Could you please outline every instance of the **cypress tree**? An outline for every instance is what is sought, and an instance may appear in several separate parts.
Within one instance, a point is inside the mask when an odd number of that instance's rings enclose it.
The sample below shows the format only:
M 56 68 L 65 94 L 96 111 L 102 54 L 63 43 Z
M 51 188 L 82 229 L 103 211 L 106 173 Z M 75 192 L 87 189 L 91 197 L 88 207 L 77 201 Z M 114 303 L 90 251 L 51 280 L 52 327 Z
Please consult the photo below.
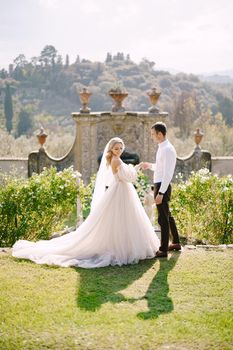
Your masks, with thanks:
M 17 128 L 17 137 L 21 136 L 22 135 L 27 134 L 27 133 L 32 127 L 32 121 L 29 113 L 25 110 L 21 109 L 20 113 L 19 114 L 19 118 Z
M 69 56 L 67 53 L 66 58 L 65 66 L 66 68 L 69 67 Z
M 6 128 L 9 133 L 11 132 L 12 128 L 13 110 L 12 98 L 10 89 L 10 85 L 8 84 L 6 84 L 5 91 L 4 108 L 4 113 L 6 121 Z

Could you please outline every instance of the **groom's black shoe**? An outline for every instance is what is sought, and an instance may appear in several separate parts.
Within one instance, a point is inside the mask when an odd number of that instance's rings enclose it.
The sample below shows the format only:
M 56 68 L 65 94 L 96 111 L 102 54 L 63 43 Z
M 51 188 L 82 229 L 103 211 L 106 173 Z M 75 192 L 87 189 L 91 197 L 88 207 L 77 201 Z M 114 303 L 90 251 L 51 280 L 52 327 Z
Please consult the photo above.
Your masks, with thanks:
M 156 253 L 155 257 L 159 258 L 166 257 L 167 257 L 167 252 L 165 252 L 158 250 Z
M 178 243 L 173 243 L 169 245 L 168 250 L 171 251 L 175 250 L 176 251 L 180 251 L 181 249 L 181 245 Z

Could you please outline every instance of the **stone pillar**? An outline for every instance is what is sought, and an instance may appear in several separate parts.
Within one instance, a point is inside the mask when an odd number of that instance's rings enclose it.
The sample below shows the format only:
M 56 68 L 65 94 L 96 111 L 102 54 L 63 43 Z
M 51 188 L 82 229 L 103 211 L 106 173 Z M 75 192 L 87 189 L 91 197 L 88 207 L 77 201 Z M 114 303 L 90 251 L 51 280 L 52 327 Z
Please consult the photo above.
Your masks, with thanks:
M 72 115 L 76 123 L 76 136 L 73 148 L 74 165 L 74 169 L 80 171 L 85 182 L 89 181 L 90 177 L 96 170 L 98 165 L 97 160 L 97 152 L 96 147 L 97 143 L 96 139 L 97 135 L 97 121 L 96 114 L 92 114 L 72 113 Z
M 124 140 L 126 147 L 126 151 L 133 153 L 137 153 L 141 161 L 153 161 L 155 154 L 155 146 L 150 137 L 150 131 L 151 127 L 155 122 L 160 121 L 165 122 L 168 115 L 166 112 L 152 114 L 147 112 L 123 112 L 119 113 L 111 112 L 99 112 L 95 113 L 84 114 L 80 113 L 71 113 L 76 123 L 76 136 L 73 148 L 74 164 L 74 168 L 81 173 L 84 181 L 88 182 L 92 174 L 96 172 L 98 168 L 98 164 L 97 160 L 99 156 L 103 151 L 106 144 L 111 138 L 116 136 L 120 137 Z

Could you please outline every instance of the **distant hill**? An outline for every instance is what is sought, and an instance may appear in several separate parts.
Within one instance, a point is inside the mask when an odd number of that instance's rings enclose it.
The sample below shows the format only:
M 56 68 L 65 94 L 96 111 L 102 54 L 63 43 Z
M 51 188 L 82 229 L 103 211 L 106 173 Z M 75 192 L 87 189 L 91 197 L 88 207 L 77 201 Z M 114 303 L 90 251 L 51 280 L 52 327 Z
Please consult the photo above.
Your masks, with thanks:
M 218 71 L 211 73 L 199 75 L 200 80 L 205 81 L 213 82 L 215 83 L 222 84 L 228 83 L 233 84 L 233 69 L 228 70 Z
M 227 75 L 222 75 L 214 74 L 216 75 L 204 76 L 203 75 L 199 76 L 200 80 L 203 81 L 211 82 L 219 84 L 229 84 L 227 83 L 233 84 L 233 77 L 231 77 Z
M 215 75 L 228 76 L 232 78 L 233 78 L 233 69 L 227 69 L 229 70 L 216 71 L 209 75 Z
M 139 64 L 134 63 L 129 56 L 122 53 L 114 55 L 107 53 L 105 62 L 93 62 L 87 59 L 82 59 L 78 56 L 75 62 L 70 64 L 68 54 L 65 63 L 54 47 L 47 45 L 39 57 L 35 57 L 30 61 L 26 61 L 25 56 L 20 54 L 6 72 L 3 68 L 0 72 L 0 118 L 3 113 L 3 104 L 5 87 L 7 82 L 11 85 L 15 114 L 21 109 L 26 108 L 34 115 L 43 114 L 52 116 L 55 121 L 62 119 L 72 123 L 71 119 L 67 118 L 71 113 L 80 109 L 79 92 L 83 87 L 87 87 L 92 93 L 90 104 L 92 111 L 111 111 L 112 101 L 107 92 L 116 84 L 120 84 L 129 94 L 124 103 L 127 110 L 136 111 L 147 111 L 150 106 L 147 91 L 155 86 L 162 92 L 158 104 L 160 110 L 169 112 L 171 121 L 176 123 L 177 118 L 185 118 L 177 115 L 177 108 L 189 98 L 193 100 L 193 118 L 197 118 L 203 111 L 210 108 L 213 114 L 221 112 L 228 125 L 233 125 L 233 78 L 221 76 L 207 77 L 199 77 L 193 74 L 186 74 L 182 73 L 172 74 L 165 70 L 156 69 L 155 63 L 144 58 Z

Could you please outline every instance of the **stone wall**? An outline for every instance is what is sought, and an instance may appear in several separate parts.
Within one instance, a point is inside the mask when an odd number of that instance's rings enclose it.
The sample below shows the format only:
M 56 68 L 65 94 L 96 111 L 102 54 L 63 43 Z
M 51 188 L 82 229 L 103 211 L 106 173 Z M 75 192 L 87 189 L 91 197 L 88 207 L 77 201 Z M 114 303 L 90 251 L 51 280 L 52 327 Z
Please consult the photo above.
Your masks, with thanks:
M 227 157 L 213 157 L 211 158 L 212 164 L 212 172 L 217 175 L 222 176 L 230 174 L 233 175 L 233 157 L 228 156 L 230 157 L 225 156 Z
M 27 178 L 28 176 L 28 159 L 26 158 L 0 158 L 0 173 L 10 173 L 14 174 L 19 177 L 22 177 Z M 220 176 L 229 175 L 229 174 L 233 175 L 233 157 L 228 156 L 230 157 L 212 157 L 211 160 L 212 173 L 216 174 Z
M 88 183 L 92 175 L 97 172 L 98 166 L 98 160 L 103 151 L 105 146 L 110 139 L 117 136 L 124 140 L 126 147 L 126 152 L 132 154 L 136 154 L 139 160 L 143 160 L 148 161 L 154 158 L 155 147 L 150 137 L 150 130 L 152 125 L 158 121 L 165 121 L 168 114 L 165 112 L 150 113 L 134 112 L 123 112 L 119 113 L 107 112 L 98 112 L 94 113 L 71 113 L 76 124 L 76 136 L 73 145 L 70 150 L 63 158 L 57 159 L 53 159 L 42 146 L 38 152 L 32 152 L 29 156 L 29 176 L 34 172 L 40 173 L 44 167 L 53 166 L 60 170 L 64 169 L 68 166 L 73 165 L 75 170 L 80 172 L 85 183 Z
M 18 177 L 28 178 L 28 158 L 0 158 L 0 173 L 8 174 L 12 174 Z

